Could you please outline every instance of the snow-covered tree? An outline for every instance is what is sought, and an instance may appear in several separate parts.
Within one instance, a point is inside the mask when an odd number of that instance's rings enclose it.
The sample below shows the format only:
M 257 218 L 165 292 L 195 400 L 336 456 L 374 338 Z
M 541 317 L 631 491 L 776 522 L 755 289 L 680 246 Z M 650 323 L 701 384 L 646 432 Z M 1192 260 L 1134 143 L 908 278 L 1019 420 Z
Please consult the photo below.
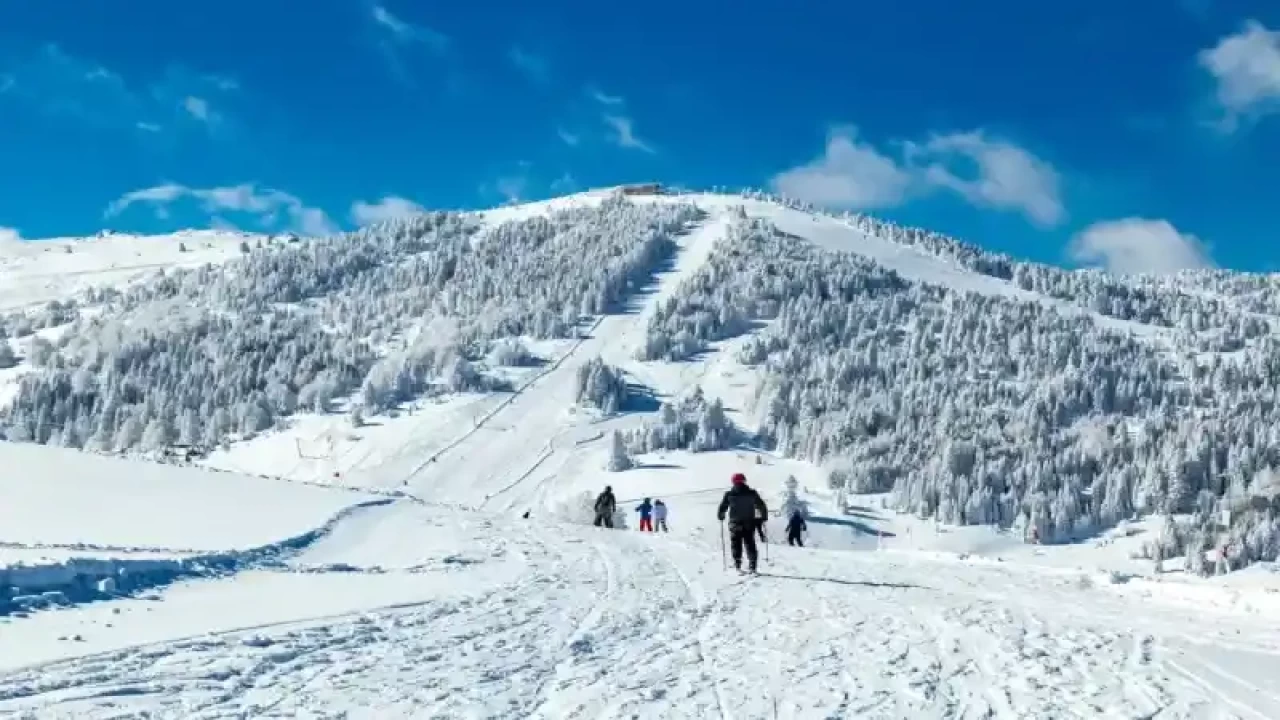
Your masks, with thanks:
M 798 482 L 794 476 L 789 476 L 784 482 L 782 494 L 779 505 L 779 513 L 782 518 L 789 519 L 797 512 L 803 517 L 809 517 L 808 503 L 800 498 L 797 492 L 798 488 Z
M 538 358 L 531 353 L 526 345 L 518 338 L 502 338 L 492 343 L 487 360 L 491 366 L 525 367 L 537 364 Z
M 698 452 L 728 449 L 738 442 L 739 433 L 728 418 L 721 401 L 717 397 L 708 402 L 700 387 L 695 387 L 692 392 L 680 399 L 676 404 L 664 403 L 660 406 L 658 418 L 627 434 L 627 445 L 633 453 L 640 454 L 665 450 L 687 450 Z
M 609 457 L 606 468 L 609 472 L 621 472 L 632 468 L 634 464 L 627 450 L 625 441 L 621 432 L 615 429 L 610 436 L 610 444 Z
M 597 408 L 608 414 L 616 413 L 625 405 L 628 391 L 626 380 L 621 370 L 605 363 L 598 357 L 590 360 L 577 369 L 577 384 L 574 401 L 581 406 Z

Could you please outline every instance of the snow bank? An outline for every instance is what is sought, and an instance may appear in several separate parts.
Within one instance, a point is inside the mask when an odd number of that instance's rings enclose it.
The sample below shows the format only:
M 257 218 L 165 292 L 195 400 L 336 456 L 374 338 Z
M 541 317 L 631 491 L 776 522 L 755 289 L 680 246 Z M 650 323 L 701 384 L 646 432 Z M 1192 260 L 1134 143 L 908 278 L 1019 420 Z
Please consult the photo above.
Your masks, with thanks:
M 19 612 L 86 602 L 120 596 L 170 583 L 180 578 L 230 574 L 247 568 L 279 563 L 286 554 L 303 550 L 329 534 L 345 519 L 361 510 L 392 503 L 392 499 L 377 499 L 358 503 L 341 510 L 321 526 L 283 540 L 248 549 L 163 558 L 148 553 L 136 558 L 121 554 L 111 557 L 75 557 L 50 563 L 29 565 L 24 563 L 0 568 L 0 616 Z
M 0 442 L 0 466 L 7 469 L 0 477 L 0 543 L 13 546 L 83 550 L 156 550 L 192 553 L 226 552 L 264 546 L 314 529 L 342 509 L 373 497 L 367 494 L 186 467 L 140 462 L 39 445 Z

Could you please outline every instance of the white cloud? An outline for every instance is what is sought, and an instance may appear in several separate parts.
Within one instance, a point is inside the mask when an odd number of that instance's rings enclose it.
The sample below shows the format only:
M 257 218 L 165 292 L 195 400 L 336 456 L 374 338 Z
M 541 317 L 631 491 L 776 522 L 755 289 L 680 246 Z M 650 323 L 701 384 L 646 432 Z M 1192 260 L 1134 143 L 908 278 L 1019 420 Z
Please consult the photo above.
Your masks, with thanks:
M 521 201 L 525 197 L 529 182 L 528 177 L 524 174 L 499 177 L 495 184 L 495 188 L 504 198 L 509 203 L 516 203 Z
M 13 243 L 22 241 L 22 237 L 19 231 L 15 228 L 4 227 L 0 226 L 0 245 L 7 243 Z
M 1172 273 L 1180 270 L 1214 267 L 1206 247 L 1194 236 L 1180 232 L 1167 221 L 1135 218 L 1094 223 L 1073 239 L 1068 249 L 1071 259 L 1082 264 L 1100 266 L 1111 272 L 1126 274 L 1148 273 L 1159 274 Z
M 603 119 L 614 131 L 613 141 L 620 147 L 639 150 L 651 154 L 655 152 L 654 148 L 646 142 L 637 137 L 634 132 L 632 119 L 626 116 L 614 115 L 604 115 Z
M 576 146 L 580 143 L 581 139 L 579 135 L 570 132 L 562 128 L 557 128 L 557 134 L 564 143 L 570 146 Z
M 373 5 L 371 13 L 372 19 L 376 27 L 382 30 L 383 39 L 379 40 L 377 44 L 387 63 L 392 74 L 398 82 L 410 86 L 414 84 L 413 78 L 400 55 L 408 45 L 423 45 L 440 57 L 449 51 L 450 40 L 447 36 L 431 28 L 407 22 L 394 15 L 381 5 Z
M 19 58 L 8 73 L 0 76 L 0 91 L 27 108 L 45 115 L 72 119 L 95 128 L 130 131 L 143 130 L 152 135 L 171 125 L 167 121 L 183 115 L 197 118 L 208 128 L 213 120 L 220 120 L 208 98 L 239 87 L 235 80 L 217 75 L 199 75 L 176 66 L 165 68 L 162 78 L 148 85 L 131 83 L 124 77 L 92 60 L 67 54 L 58 45 L 48 44 L 36 51 Z
M 1212 48 L 1201 51 L 1199 58 L 1200 65 L 1215 78 L 1217 84 L 1216 97 L 1225 113 L 1220 127 L 1229 132 L 1236 128 L 1241 117 L 1259 116 L 1280 110 L 1280 32 L 1270 31 L 1257 21 L 1249 20 L 1240 32 L 1223 38 Z
M 125 83 L 122 77 L 92 61 L 69 55 L 56 45 L 47 43 L 37 51 L 20 58 L 11 69 L 4 82 L 6 94 L 39 112 L 52 116 L 70 117 L 87 124 L 99 127 L 129 125 L 145 110 L 146 98 L 138 95 Z
M 414 24 L 404 21 L 394 15 L 381 5 L 375 5 L 372 10 L 372 17 L 376 24 L 388 31 L 394 41 L 404 44 L 418 42 L 426 45 L 436 52 L 441 53 L 448 49 L 449 41 L 448 37 L 428 27 Z
M 624 104 L 624 99 L 620 96 L 609 95 L 598 89 L 593 87 L 588 89 L 589 95 L 598 102 L 605 105 L 618 106 Z
M 560 177 L 553 181 L 550 186 L 550 189 L 553 194 L 560 195 L 572 193 L 576 191 L 580 186 L 576 180 L 570 173 L 566 172 Z
M 1050 164 L 1010 142 L 991 139 L 979 131 L 935 136 L 922 143 L 909 141 L 898 143 L 905 150 L 900 158 L 856 138 L 856 128 L 840 125 L 831 131 L 823 154 L 807 163 L 787 170 L 771 178 L 772 188 L 790 197 L 828 207 L 859 210 L 899 206 L 911 198 L 940 190 L 955 192 L 973 205 L 1021 212 L 1039 226 L 1058 225 L 1065 217 L 1058 174 Z M 958 166 L 968 166 L 972 171 L 962 174 Z
M 529 78 L 533 83 L 546 85 L 550 82 L 550 69 L 548 61 L 542 56 L 524 50 L 518 46 L 511 48 L 508 54 L 508 58 L 515 67 Z
M 418 204 L 405 198 L 394 196 L 387 196 L 374 203 L 367 203 L 359 200 L 353 204 L 350 213 L 352 220 L 359 225 L 365 225 L 418 214 L 426 212 L 425 208 Z
M 152 204 L 161 208 L 190 192 L 190 189 L 180 185 L 169 183 L 161 185 L 129 192 L 123 195 L 112 203 L 105 212 L 108 217 L 118 214 L 136 203 Z
M 208 75 L 204 78 L 217 89 L 224 92 L 232 92 L 240 89 L 240 85 L 238 81 L 233 78 L 217 75 Z
M 907 143 L 907 160 L 931 162 L 922 169 L 925 184 L 953 190 L 975 205 L 1020 211 L 1034 223 L 1045 227 L 1058 225 L 1066 217 L 1060 194 L 1060 178 L 1052 166 L 1024 149 L 1005 141 L 989 139 L 981 131 L 934 136 L 924 144 Z M 958 163 L 976 167 L 976 175 L 968 178 L 961 177 L 954 168 Z
M 845 126 L 833 130 L 829 136 L 824 153 L 810 162 L 783 172 L 771 179 L 773 188 L 784 195 L 826 207 L 857 210 L 896 206 L 905 201 L 911 189 L 912 179 L 910 174 L 892 158 L 882 154 L 869 144 L 857 142 L 855 128 Z
M 187 96 L 183 101 L 183 107 L 191 116 L 202 122 L 211 122 L 212 116 L 208 101 L 202 98 L 194 96 Z
M 224 212 L 235 212 L 253 216 L 263 229 L 281 228 L 306 235 L 329 235 L 340 231 L 323 210 L 306 206 L 298 197 L 282 191 L 248 184 L 201 189 L 173 183 L 168 183 L 157 186 L 133 191 L 125 194 L 109 205 L 105 213 L 107 217 L 118 215 L 136 204 L 150 205 L 159 218 L 168 217 L 168 206 L 179 200 L 189 198 L 200 201 L 205 212 L 212 215 Z M 281 214 L 287 219 L 282 223 Z

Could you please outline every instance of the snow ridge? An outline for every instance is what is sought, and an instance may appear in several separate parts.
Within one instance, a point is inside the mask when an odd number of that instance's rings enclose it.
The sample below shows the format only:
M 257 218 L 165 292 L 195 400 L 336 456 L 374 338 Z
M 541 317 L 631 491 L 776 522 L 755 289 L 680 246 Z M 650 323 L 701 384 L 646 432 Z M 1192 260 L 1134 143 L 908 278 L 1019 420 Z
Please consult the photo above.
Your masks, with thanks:
M 65 606 L 125 596 L 160 587 L 183 579 L 225 577 L 248 569 L 279 568 L 291 557 L 299 553 L 329 534 L 342 522 L 356 513 L 395 502 L 391 499 L 375 499 L 358 503 L 340 511 L 322 526 L 283 540 L 253 548 L 210 553 L 176 549 L 96 546 L 91 544 L 61 545 L 5 543 L 10 549 L 64 549 L 93 552 L 95 557 L 74 557 L 59 563 L 29 565 L 21 563 L 0 567 L 0 617 L 55 606 Z M 134 559 L 128 556 L 137 553 L 169 553 L 183 557 Z

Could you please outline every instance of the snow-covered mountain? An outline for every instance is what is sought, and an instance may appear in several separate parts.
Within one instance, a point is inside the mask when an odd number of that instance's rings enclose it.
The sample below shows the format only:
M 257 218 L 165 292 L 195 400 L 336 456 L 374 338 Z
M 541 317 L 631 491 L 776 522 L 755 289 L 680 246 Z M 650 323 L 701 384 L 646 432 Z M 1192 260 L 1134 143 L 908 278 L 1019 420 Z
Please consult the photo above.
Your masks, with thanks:
M 1141 717 L 1268 717 L 1280 712 L 1280 694 L 1256 668 L 1280 651 L 1272 563 L 1278 554 L 1275 354 L 1280 285 L 1273 277 L 1219 272 L 1130 278 L 1033 265 L 867 217 L 835 217 L 757 194 L 595 192 L 478 213 L 427 213 L 332 238 L 231 238 L 203 244 L 131 240 L 134 264 L 112 268 L 104 239 L 26 255 L 11 276 L 0 354 L 5 464 L 25 470 L 5 480 L 0 536 L 2 585 L 0 619 L 0 663 L 0 709 L 95 716 L 148 710 L 167 717 L 365 714 L 371 717 Z M 811 508 L 809 548 L 771 547 L 765 576 L 742 584 L 724 572 L 715 507 L 732 471 L 744 471 L 772 505 Z M 669 538 L 590 529 L 590 499 L 607 482 L 619 492 L 624 527 L 641 497 L 663 497 L 672 509 Z M 22 296 L 73 256 L 102 277 Z M 291 507 L 278 525 L 258 509 Z M 93 498 L 58 511 L 57 496 Z
M 173 443 L 211 447 L 230 442 L 239 458 L 256 445 L 294 441 L 297 460 L 331 451 L 306 452 L 295 430 L 338 408 L 360 421 L 398 414 L 428 398 L 451 401 L 463 392 L 500 402 L 572 342 L 577 363 L 603 358 L 554 403 L 595 406 L 610 417 L 626 404 L 667 401 L 667 408 L 625 432 L 629 450 L 723 449 L 740 440 L 827 466 L 846 492 L 890 492 L 894 507 L 954 524 L 993 524 L 1045 542 L 1084 538 L 1140 514 L 1188 515 L 1159 552 L 1187 557 L 1198 571 L 1207 551 L 1223 550 L 1228 568 L 1277 557 L 1280 530 L 1266 508 L 1277 491 L 1269 471 L 1280 462 L 1277 423 L 1274 323 L 1280 310 L 1280 285 L 1271 278 L 1218 272 L 1163 278 L 1121 278 L 1016 262 L 930 234 L 863 218 L 834 218 L 754 197 L 700 194 L 615 197 L 597 192 L 479 214 L 433 213 L 332 238 L 259 246 L 236 258 L 221 244 L 204 242 L 225 263 L 184 267 L 181 254 L 146 259 L 146 265 L 171 264 L 148 281 L 117 288 L 93 288 L 73 298 L 2 320 L 11 337 L 43 326 L 58 332 L 15 353 L 40 370 L 20 375 L 3 423 L 8 439 L 114 451 L 156 451 Z M 646 297 L 652 274 L 674 264 L 660 298 Z M 388 482 L 408 480 L 374 467 L 347 467 Z M 177 239 L 128 243 L 140 258 L 146 243 L 172 249 Z M 589 326 L 626 324 L 616 340 Z M 289 476 L 288 469 L 244 467 Z

